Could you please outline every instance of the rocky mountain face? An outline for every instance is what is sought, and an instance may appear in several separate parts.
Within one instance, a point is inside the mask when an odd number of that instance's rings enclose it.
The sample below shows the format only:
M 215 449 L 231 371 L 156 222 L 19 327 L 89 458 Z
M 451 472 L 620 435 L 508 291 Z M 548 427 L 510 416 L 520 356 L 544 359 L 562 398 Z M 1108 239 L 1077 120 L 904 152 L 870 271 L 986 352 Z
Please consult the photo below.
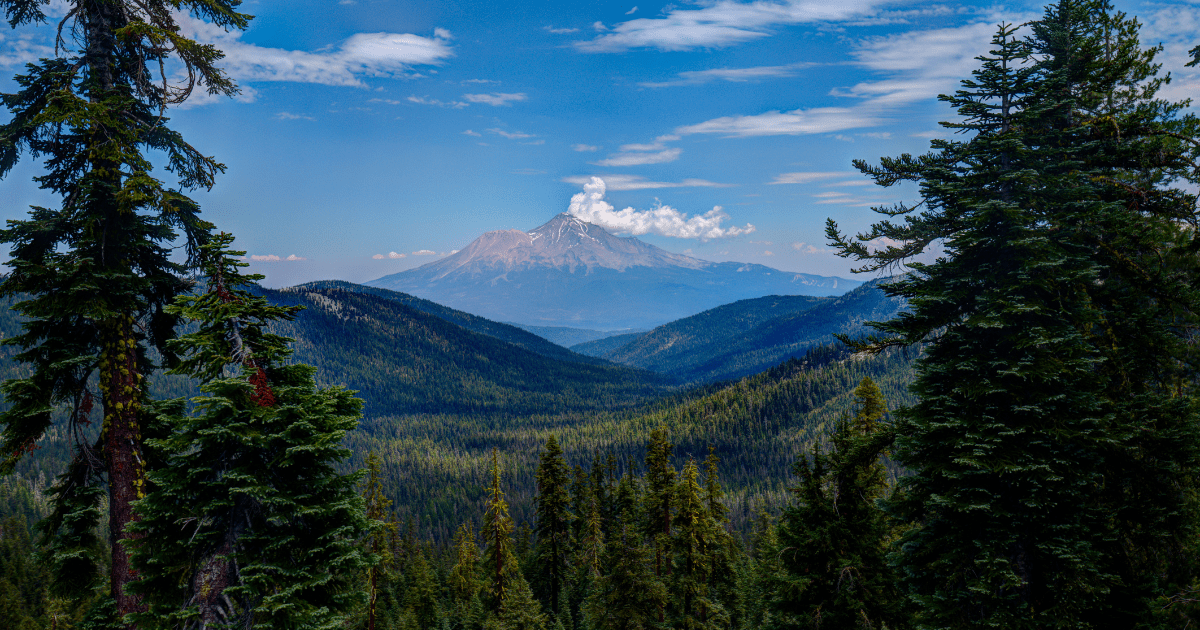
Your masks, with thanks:
M 516 322 L 533 326 L 563 326 L 604 329 L 649 328 L 737 300 L 768 295 L 840 295 L 862 283 L 853 280 L 782 271 L 755 264 L 710 262 L 679 254 L 675 254 L 632 237 L 618 237 L 597 226 L 563 213 L 533 231 L 505 230 L 486 233 L 455 254 L 414 269 L 369 281 L 367 285 L 404 292 L 493 320 Z

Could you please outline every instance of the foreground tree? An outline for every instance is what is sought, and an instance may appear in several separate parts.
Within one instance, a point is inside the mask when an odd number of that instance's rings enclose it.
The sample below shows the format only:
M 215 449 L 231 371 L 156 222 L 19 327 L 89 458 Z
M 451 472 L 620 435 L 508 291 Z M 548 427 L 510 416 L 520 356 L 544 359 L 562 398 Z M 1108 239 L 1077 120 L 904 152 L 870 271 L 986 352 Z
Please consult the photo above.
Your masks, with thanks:
M 853 419 L 842 417 L 829 437 L 830 449 L 825 453 L 815 444 L 810 455 L 797 460 L 794 473 L 800 483 L 793 490 L 796 502 L 785 509 L 778 530 L 777 572 L 767 574 L 776 621 L 771 627 L 834 629 L 847 628 L 899 628 L 907 626 L 896 575 L 886 560 L 893 527 L 876 502 L 886 494 L 885 470 L 880 460 L 882 448 L 892 436 L 881 424 L 887 408 L 880 390 L 868 377 L 854 391 L 857 409 Z
M 89 528 L 96 522 L 103 487 L 107 486 L 110 532 L 109 583 L 120 614 L 138 611 L 139 603 L 124 588 L 133 578 L 124 544 L 127 526 L 135 517 L 131 505 L 144 492 L 146 455 L 141 446 L 146 427 L 144 378 L 154 368 L 145 350 L 152 346 L 170 361 L 164 342 L 172 336 L 175 319 L 164 308 L 189 287 L 181 278 L 184 267 L 170 260 L 168 246 L 181 235 L 190 256 L 208 237 L 210 226 L 199 218 L 197 205 L 181 191 L 210 187 L 223 165 L 200 153 L 165 125 L 164 108 L 183 101 L 198 84 L 213 94 L 235 94 L 236 88 L 215 65 L 222 53 L 180 35 L 173 11 L 180 9 L 223 28 L 244 29 L 250 17 L 236 12 L 238 0 L 72 0 L 59 27 L 55 58 L 28 65 L 27 73 L 16 78 L 20 91 L 0 98 L 13 117 L 0 128 L 0 178 L 8 174 L 23 154 L 46 159 L 46 173 L 35 179 L 41 187 L 63 198 L 60 208 L 33 208 L 30 219 L 10 222 L 0 241 L 12 244 L 11 273 L 0 286 L 0 294 L 32 296 L 15 307 L 28 319 L 24 334 L 4 341 L 23 349 L 16 359 L 29 365 L 31 376 L 6 382 L 1 389 L 11 408 L 2 415 L 4 470 L 11 470 L 20 457 L 34 448 L 52 421 L 52 409 L 66 405 L 70 433 L 77 436 L 78 456 L 55 486 L 55 514 L 48 521 L 61 586 L 85 588 L 99 582 L 100 563 Z M 0 5 L 12 27 L 45 21 L 43 0 L 0 0 Z M 148 150 L 162 153 L 178 187 L 174 189 L 152 176 Z M 97 398 L 102 409 L 103 429 L 95 445 L 83 441 L 84 428 Z M 186 80 L 173 85 L 162 72 L 177 66 Z
M 233 237 L 222 234 L 203 247 L 203 267 L 209 281 L 206 293 L 180 297 L 170 311 L 198 324 L 200 329 L 168 344 L 183 357 L 175 373 L 190 375 L 203 383 L 194 414 L 168 416 L 176 431 L 149 444 L 164 453 L 165 466 L 148 474 L 154 490 L 134 505 L 141 518 L 131 526 L 134 564 L 141 578 L 129 587 L 144 597 L 149 612 L 132 615 L 142 628 L 272 627 L 338 628 L 362 594 L 361 576 L 374 559 L 357 542 L 369 525 L 356 485 L 359 475 L 340 475 L 336 469 L 350 453 L 338 444 L 357 424 L 363 403 L 342 387 L 316 388 L 312 366 L 286 363 L 289 340 L 266 330 L 271 321 L 291 319 L 298 307 L 277 307 L 250 293 L 245 285 L 262 277 L 239 275 L 243 253 L 226 250 Z
M 891 337 L 866 340 L 863 349 L 929 341 L 914 389 L 921 401 L 900 416 L 896 457 L 915 474 L 901 481 L 903 494 L 890 508 L 897 517 L 916 524 L 900 541 L 899 570 L 921 609 L 919 622 L 938 627 L 1128 627 L 1154 623 L 1156 597 L 1174 592 L 1195 572 L 1195 494 L 1198 453 L 1195 354 L 1187 333 L 1198 323 L 1196 198 L 1170 183 L 1177 179 L 1195 181 L 1196 120 L 1180 113 L 1182 105 L 1156 100 L 1155 49 L 1140 49 L 1136 24 L 1102 0 L 1063 0 L 1049 7 L 1024 41 L 1003 25 L 980 69 L 949 101 L 965 120 L 948 126 L 971 135 L 963 141 L 934 141 L 931 154 L 884 159 L 879 166 L 855 164 L 884 186 L 910 180 L 921 185 L 921 205 L 878 209 L 905 222 L 884 221 L 850 240 L 830 221 L 828 235 L 843 255 L 866 261 L 865 271 L 901 265 L 940 241 L 946 252 L 931 264 L 910 263 L 912 273 L 885 289 L 910 301 L 913 313 L 878 326 Z M 865 243 L 881 237 L 901 244 L 871 251 Z
M 567 579 L 567 561 L 571 548 L 571 525 L 574 518 L 570 511 L 571 496 L 569 492 L 570 472 L 556 439 L 552 434 L 547 440 L 535 477 L 537 485 L 536 508 L 536 530 L 537 538 L 533 565 L 540 598 L 556 619 L 560 613 L 560 605 Z

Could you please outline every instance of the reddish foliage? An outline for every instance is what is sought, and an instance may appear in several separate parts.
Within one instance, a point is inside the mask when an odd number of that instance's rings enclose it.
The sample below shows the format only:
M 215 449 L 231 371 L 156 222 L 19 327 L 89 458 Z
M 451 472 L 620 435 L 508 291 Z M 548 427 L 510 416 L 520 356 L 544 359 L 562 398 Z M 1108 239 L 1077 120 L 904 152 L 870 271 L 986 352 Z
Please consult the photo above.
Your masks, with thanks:
M 263 368 L 259 367 L 255 373 L 250 378 L 248 382 L 254 386 L 254 391 L 251 395 L 251 400 L 261 407 L 272 407 L 276 401 L 273 393 L 269 385 L 267 376 Z

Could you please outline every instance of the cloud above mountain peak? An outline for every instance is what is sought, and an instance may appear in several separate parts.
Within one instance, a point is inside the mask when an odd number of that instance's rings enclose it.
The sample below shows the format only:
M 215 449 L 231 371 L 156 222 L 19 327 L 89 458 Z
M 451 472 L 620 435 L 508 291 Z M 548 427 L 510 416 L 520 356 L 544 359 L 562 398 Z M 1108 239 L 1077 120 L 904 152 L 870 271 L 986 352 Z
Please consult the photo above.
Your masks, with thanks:
M 672 207 L 660 204 L 649 210 L 640 211 L 630 207 L 618 211 L 605 200 L 606 186 L 604 180 L 593 176 L 581 192 L 574 195 L 568 209 L 570 215 L 613 232 L 636 235 L 651 234 L 677 238 L 688 238 L 705 240 L 737 236 L 752 233 L 757 228 L 749 223 L 742 227 L 721 227 L 721 223 L 730 218 L 719 205 L 703 215 L 691 216 Z

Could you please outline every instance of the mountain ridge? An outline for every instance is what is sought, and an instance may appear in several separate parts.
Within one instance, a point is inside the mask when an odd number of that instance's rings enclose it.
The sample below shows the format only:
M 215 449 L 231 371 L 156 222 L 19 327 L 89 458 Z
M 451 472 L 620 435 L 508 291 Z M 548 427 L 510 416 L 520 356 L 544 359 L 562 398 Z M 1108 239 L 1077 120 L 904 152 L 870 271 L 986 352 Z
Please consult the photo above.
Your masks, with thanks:
M 669 252 L 633 237 L 618 237 L 597 226 L 563 212 L 532 231 L 507 230 L 488 232 L 454 254 L 416 268 L 368 281 L 365 285 L 402 292 L 492 320 L 532 326 L 558 326 L 601 329 L 650 328 L 737 300 L 774 294 L 839 295 L 861 284 L 857 281 L 795 272 L 786 272 L 753 263 L 713 262 Z

